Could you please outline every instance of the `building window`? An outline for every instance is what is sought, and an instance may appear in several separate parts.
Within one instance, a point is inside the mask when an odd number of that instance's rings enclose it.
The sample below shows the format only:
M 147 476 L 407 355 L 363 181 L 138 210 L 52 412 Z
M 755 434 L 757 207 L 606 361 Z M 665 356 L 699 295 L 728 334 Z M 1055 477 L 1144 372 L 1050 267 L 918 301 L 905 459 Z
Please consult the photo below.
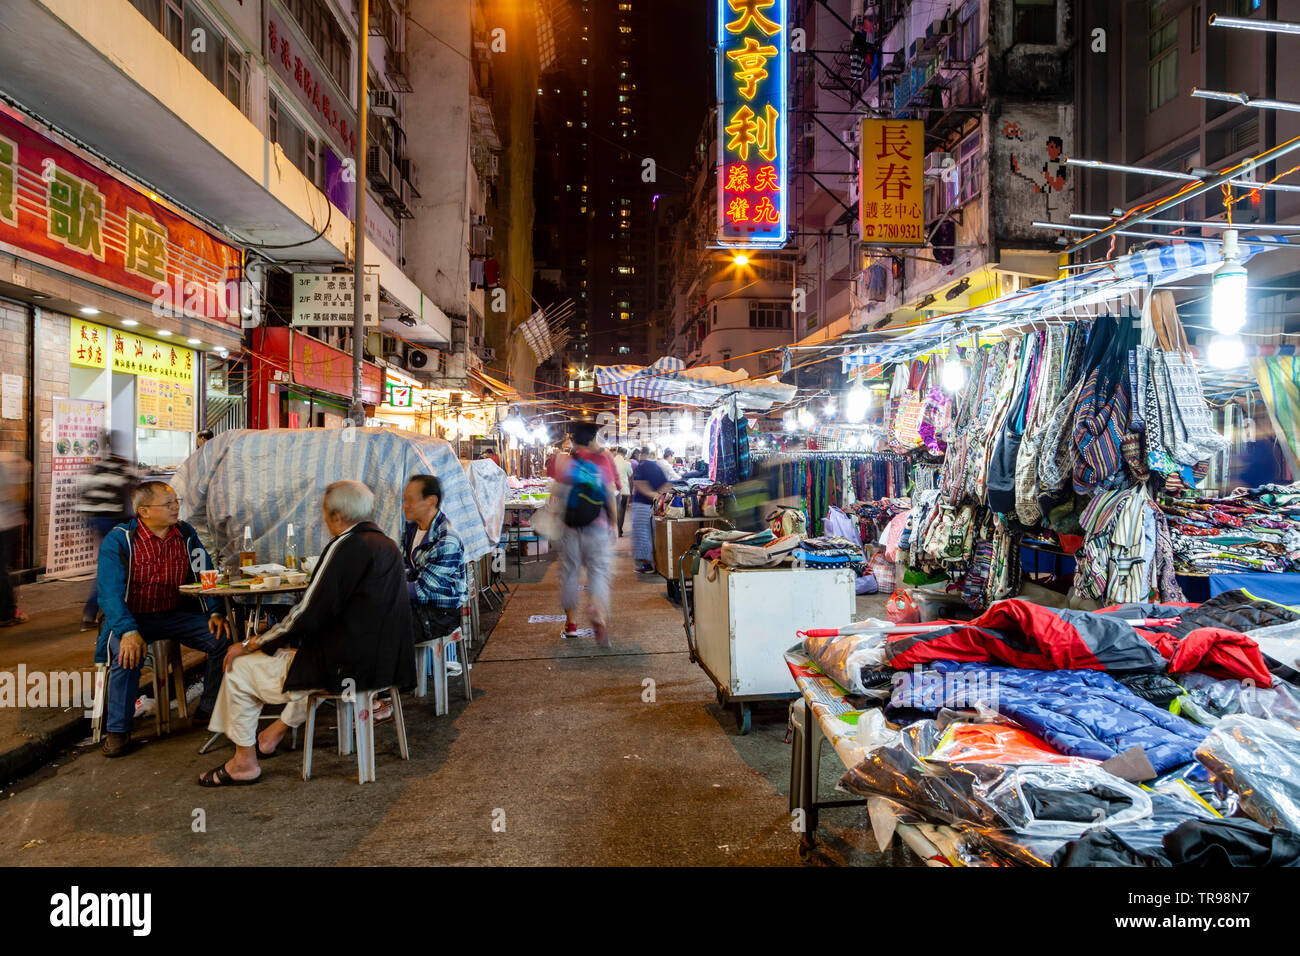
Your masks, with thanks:
M 720 352 L 722 368 L 726 370 L 730 370 L 730 365 L 729 365 L 732 355 L 732 350 L 728 349 L 725 349 Z
M 756 329 L 788 329 L 790 326 L 791 304 L 780 299 L 772 301 L 750 301 L 749 327 Z
M 1056 0 L 1013 0 L 1013 43 L 1056 45 Z
M 958 191 L 958 202 L 963 204 L 977 197 L 981 188 L 981 132 L 977 129 L 963 140 L 959 146 L 955 158 L 958 164 L 958 181 L 955 185 Z
M 1262 0 L 1235 0 L 1234 5 L 1237 16 L 1248 16 L 1258 9 L 1262 6 Z
M 184 47 L 184 15 L 182 0 L 165 0 L 165 6 L 163 32 L 170 43 L 178 50 L 183 51 Z
M 1195 52 L 1199 49 L 1201 36 L 1202 10 L 1201 5 L 1197 4 L 1192 7 L 1192 24 L 1191 51 Z
M 341 89 L 349 89 L 348 78 L 352 44 L 323 0 L 284 0 L 284 5 L 300 26 L 311 44 L 319 55 L 326 68 Z
M 1167 10 L 1165 0 L 1148 0 L 1149 63 L 1148 68 L 1148 108 L 1150 113 L 1177 96 L 1177 18 Z
M 293 115 L 275 95 L 271 93 L 268 114 L 268 131 L 272 140 L 280 145 L 289 161 L 297 168 L 316 186 L 324 187 L 324 165 L 321 159 L 321 144 Z
M 974 60 L 979 48 L 979 0 L 969 0 L 958 13 L 958 27 L 956 41 L 956 60 L 963 62 L 970 62 Z M 892 88 L 890 92 L 892 99 Z

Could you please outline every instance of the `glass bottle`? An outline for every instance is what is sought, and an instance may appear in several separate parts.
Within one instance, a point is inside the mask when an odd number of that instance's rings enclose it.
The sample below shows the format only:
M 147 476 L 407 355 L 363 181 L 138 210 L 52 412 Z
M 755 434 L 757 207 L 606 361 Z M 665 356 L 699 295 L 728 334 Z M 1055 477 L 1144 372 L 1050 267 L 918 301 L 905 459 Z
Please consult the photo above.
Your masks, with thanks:
M 251 566 L 257 564 L 257 556 L 254 549 L 250 526 L 245 526 L 244 530 L 242 547 L 239 556 L 239 565 L 241 568 Z
M 293 524 L 289 523 L 287 527 L 284 552 L 284 564 L 286 568 L 292 571 L 296 571 L 299 565 L 296 539 Z

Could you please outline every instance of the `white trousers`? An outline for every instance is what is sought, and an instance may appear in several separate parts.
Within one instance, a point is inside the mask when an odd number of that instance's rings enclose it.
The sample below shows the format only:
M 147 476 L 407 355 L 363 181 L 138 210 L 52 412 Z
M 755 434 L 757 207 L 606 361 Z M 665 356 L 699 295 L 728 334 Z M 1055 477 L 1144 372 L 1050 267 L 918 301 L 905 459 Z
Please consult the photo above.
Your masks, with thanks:
M 567 613 L 580 609 L 580 572 L 585 567 L 587 574 L 587 586 L 592 604 L 601 620 L 607 623 L 610 600 L 610 551 L 612 544 L 612 528 L 602 520 L 581 528 L 565 528 L 559 565 L 561 605 Z
M 238 657 L 223 679 L 209 725 L 210 731 L 222 733 L 238 746 L 250 747 L 256 745 L 259 718 L 263 707 L 268 704 L 286 704 L 280 718 L 289 727 L 299 727 L 306 721 L 308 691 L 284 692 L 282 688 L 295 653 L 292 649 L 281 649 L 271 654 L 256 652 Z

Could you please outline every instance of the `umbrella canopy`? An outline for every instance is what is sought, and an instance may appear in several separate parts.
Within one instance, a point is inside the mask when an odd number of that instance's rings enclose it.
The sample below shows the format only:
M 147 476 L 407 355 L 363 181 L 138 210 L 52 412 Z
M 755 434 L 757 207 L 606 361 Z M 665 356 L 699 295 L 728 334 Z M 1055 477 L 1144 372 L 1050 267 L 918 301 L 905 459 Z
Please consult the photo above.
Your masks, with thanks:
M 595 372 L 597 385 L 603 393 L 648 399 L 666 404 L 701 406 L 712 405 L 735 394 L 740 408 L 766 411 L 774 404 L 793 400 L 797 389 L 773 379 L 752 380 L 744 370 L 731 371 L 715 366 L 688 368 L 679 358 L 665 357 L 647 367 L 629 365 L 597 366 Z

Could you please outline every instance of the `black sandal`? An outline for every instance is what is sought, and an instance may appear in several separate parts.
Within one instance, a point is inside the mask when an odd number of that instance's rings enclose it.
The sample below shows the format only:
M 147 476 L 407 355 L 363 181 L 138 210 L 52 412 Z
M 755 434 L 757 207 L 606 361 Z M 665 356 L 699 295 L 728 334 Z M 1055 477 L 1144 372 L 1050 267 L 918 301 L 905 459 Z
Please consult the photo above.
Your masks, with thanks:
M 255 749 L 259 759 L 270 759 L 283 753 L 277 744 L 277 748 L 269 752 L 264 752 L 260 745 L 260 740 L 255 739 Z
M 259 783 L 263 777 L 260 773 L 258 777 L 248 780 L 241 780 L 232 778 L 224 763 L 201 775 L 198 780 L 200 786 L 211 788 L 229 786 L 247 786 Z

